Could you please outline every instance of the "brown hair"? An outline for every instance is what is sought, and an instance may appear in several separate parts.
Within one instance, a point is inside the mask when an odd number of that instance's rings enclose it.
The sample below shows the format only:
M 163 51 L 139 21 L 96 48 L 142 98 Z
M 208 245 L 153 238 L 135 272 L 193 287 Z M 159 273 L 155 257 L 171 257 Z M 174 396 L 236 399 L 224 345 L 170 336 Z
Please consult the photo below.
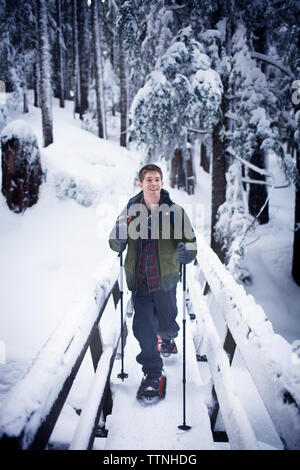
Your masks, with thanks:
M 161 168 L 154 164 L 148 164 L 146 165 L 140 169 L 139 174 L 139 181 L 142 182 L 143 182 L 146 172 L 151 171 L 155 171 L 159 173 L 161 177 L 161 180 L 163 180 L 163 174 Z

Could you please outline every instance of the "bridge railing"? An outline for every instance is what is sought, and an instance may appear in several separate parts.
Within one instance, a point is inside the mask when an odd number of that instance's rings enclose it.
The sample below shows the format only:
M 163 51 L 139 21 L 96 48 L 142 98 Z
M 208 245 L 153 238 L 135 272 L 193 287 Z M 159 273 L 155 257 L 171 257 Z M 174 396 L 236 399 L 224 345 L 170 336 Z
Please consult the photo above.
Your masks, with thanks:
M 286 449 L 300 449 L 300 396 L 299 365 L 293 363 L 291 345 L 275 332 L 261 307 L 256 304 L 252 296 L 247 295 L 243 287 L 237 284 L 202 237 L 198 234 L 198 265 L 188 267 L 189 305 L 195 313 L 200 327 L 201 351 L 206 355 L 214 383 L 213 394 L 217 400 L 211 416 L 213 429 L 220 405 L 228 437 L 232 448 L 258 449 L 257 441 L 245 412 L 237 395 L 231 375 L 230 366 L 236 345 L 244 360 L 263 402 Z M 90 348 L 95 371 L 95 375 L 89 390 L 87 404 L 83 410 L 70 447 L 74 449 L 92 448 L 93 442 L 100 413 L 110 414 L 112 406 L 110 387 L 110 375 L 120 336 L 120 327 L 114 327 L 108 322 L 99 327 L 101 319 L 112 297 L 116 308 L 120 296 L 118 279 L 120 266 L 116 263 L 105 277 L 98 280 L 87 297 L 80 302 L 67 313 L 23 378 L 13 387 L 2 407 L 0 419 L 0 448 L 43 449 L 47 444 L 87 350 Z M 207 300 L 209 296 L 202 296 L 206 282 L 225 320 L 227 332 L 223 345 L 211 317 Z M 103 328 L 109 330 L 109 334 L 103 342 Z
M 300 366 L 292 361 L 292 346 L 281 336 L 275 333 L 271 323 L 266 316 L 261 306 L 257 305 L 252 295 L 247 294 L 243 286 L 238 284 L 208 245 L 202 235 L 198 233 L 198 264 L 189 270 L 190 274 L 191 300 L 201 328 L 201 354 L 207 355 L 210 367 L 215 379 L 227 369 L 224 365 L 224 351 L 227 357 L 227 363 L 231 364 L 236 346 L 237 346 L 285 449 L 300 449 Z M 212 295 L 224 319 L 227 330 L 222 354 L 217 359 L 218 343 L 215 328 L 208 310 L 208 299 Z M 218 386 L 215 380 L 214 385 L 218 400 L 212 414 L 212 427 L 214 427 L 219 407 L 224 399 L 224 379 Z M 227 425 L 227 434 L 234 434 L 234 419 Z M 206 282 L 209 287 L 209 294 L 203 296 L 198 294 L 207 290 Z M 241 431 L 239 439 L 243 439 L 243 432 Z
M 117 262 L 110 270 L 106 277 L 97 279 L 86 297 L 79 302 L 67 312 L 62 321 L 39 353 L 26 374 L 10 391 L 3 405 L 0 416 L 0 448 L 23 449 L 44 449 L 48 442 L 86 353 L 90 349 L 96 378 L 99 386 L 98 390 L 97 407 L 94 411 L 93 420 L 86 433 L 82 442 L 86 442 L 86 448 L 91 447 L 93 442 L 100 413 L 110 414 L 112 404 L 110 386 L 110 375 L 120 336 L 120 329 L 118 325 L 107 337 L 106 342 L 102 340 L 103 333 L 100 326 L 100 320 L 112 295 L 115 307 L 116 307 L 120 297 L 119 283 L 118 279 L 119 271 Z M 99 385 L 99 376 L 102 381 Z

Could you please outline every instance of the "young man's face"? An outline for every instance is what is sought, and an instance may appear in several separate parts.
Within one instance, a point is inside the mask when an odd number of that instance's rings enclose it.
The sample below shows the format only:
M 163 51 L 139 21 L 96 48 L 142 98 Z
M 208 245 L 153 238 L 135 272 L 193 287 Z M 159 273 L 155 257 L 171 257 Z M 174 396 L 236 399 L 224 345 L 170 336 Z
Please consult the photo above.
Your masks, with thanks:
M 161 189 L 163 185 L 164 184 L 162 180 L 159 172 L 155 171 L 147 171 L 145 174 L 143 182 L 139 182 L 139 187 L 143 190 L 144 194 L 144 196 L 153 198 L 155 196 L 159 197 Z

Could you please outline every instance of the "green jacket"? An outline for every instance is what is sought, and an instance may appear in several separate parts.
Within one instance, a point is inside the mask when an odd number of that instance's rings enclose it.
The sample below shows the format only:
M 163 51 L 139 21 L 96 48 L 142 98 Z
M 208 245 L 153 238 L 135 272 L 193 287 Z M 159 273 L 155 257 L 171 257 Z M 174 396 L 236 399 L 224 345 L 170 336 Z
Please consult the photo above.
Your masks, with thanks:
M 167 191 L 162 188 L 159 209 L 157 213 L 158 220 L 156 236 L 157 250 L 159 263 L 161 287 L 163 291 L 168 291 L 177 284 L 179 277 L 179 262 L 176 261 L 177 255 L 177 246 L 180 241 L 188 244 L 190 249 L 194 250 L 194 260 L 197 252 L 196 238 L 188 216 L 182 207 L 172 202 Z M 120 219 L 127 221 L 128 233 L 128 248 L 124 265 L 128 290 L 136 290 L 136 280 L 141 250 L 141 237 L 136 235 L 140 228 L 139 220 L 139 216 L 136 209 L 138 208 L 137 204 L 142 204 L 143 192 L 141 191 L 137 195 L 130 199 L 126 207 L 119 216 L 109 238 L 109 244 L 112 250 L 119 252 L 119 244 L 115 239 L 116 227 Z

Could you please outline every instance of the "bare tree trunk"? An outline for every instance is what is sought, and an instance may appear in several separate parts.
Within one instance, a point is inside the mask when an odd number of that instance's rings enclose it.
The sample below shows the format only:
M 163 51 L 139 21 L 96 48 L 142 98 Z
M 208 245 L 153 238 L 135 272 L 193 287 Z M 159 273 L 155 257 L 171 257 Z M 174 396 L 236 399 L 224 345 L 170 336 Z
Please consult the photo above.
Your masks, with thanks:
M 193 149 L 191 145 L 192 144 L 190 144 L 187 150 L 188 154 L 188 158 L 185 163 L 186 184 L 185 186 L 186 190 L 186 192 L 190 195 L 194 194 L 195 184 L 195 175 L 193 161 Z M 190 143 L 190 139 L 188 136 L 188 142 Z
M 40 73 L 39 62 L 37 57 L 36 63 L 34 65 L 34 106 L 36 107 L 40 107 L 40 95 L 39 91 L 40 87 L 40 78 L 39 80 Z
M 209 173 L 210 171 L 210 159 L 207 153 L 207 149 L 206 145 L 202 142 L 201 141 L 200 150 L 200 165 L 204 170 L 205 172 Z
M 20 24 L 21 40 L 21 44 L 22 64 L 22 80 L 23 100 L 23 113 L 25 114 L 29 112 L 28 104 L 27 85 L 27 74 L 26 63 L 24 47 L 24 32 L 23 21 L 20 20 L 19 22 Z M 17 4 L 19 9 L 20 5 L 18 4 Z
M 261 224 L 268 224 L 269 217 L 268 190 L 266 185 L 260 185 L 250 184 L 248 203 L 249 209 L 249 213 L 255 217 L 258 216 L 257 221 Z M 260 53 L 266 54 L 267 50 L 267 31 L 265 27 L 255 29 L 253 42 L 255 50 Z M 266 166 L 266 158 L 265 151 L 260 149 L 261 142 L 258 138 L 257 147 L 254 151 L 251 157 L 251 163 L 265 170 Z M 265 180 L 265 176 L 249 170 L 248 175 L 254 179 Z M 264 62 L 260 63 L 260 67 L 263 73 L 266 73 L 267 66 Z M 258 217 L 259 211 L 265 203 L 265 206 L 261 214 Z
M 213 131 L 212 141 L 213 147 L 212 166 L 211 171 L 212 177 L 211 222 L 211 247 L 218 256 L 222 263 L 225 263 L 225 254 L 224 250 L 218 241 L 216 241 L 214 234 L 214 229 L 217 222 L 217 216 L 219 207 L 225 202 L 226 198 L 226 177 L 225 179 L 226 169 L 225 144 L 220 137 L 220 133 L 222 126 L 222 121 L 220 121 Z
M 77 8 L 78 29 L 79 51 L 79 62 L 80 84 L 80 119 L 83 119 L 83 114 L 87 111 L 88 107 L 89 76 L 89 54 L 88 29 L 88 17 L 87 4 L 86 0 L 77 0 Z
M 120 140 L 120 145 L 126 148 L 127 144 L 127 82 L 124 53 L 122 41 L 122 37 L 120 37 L 119 44 L 119 62 L 120 84 L 120 111 L 121 117 Z
M 29 112 L 28 104 L 28 100 L 27 87 L 26 79 L 24 76 L 23 93 L 23 112 L 24 114 Z
M 295 224 L 294 232 L 293 251 L 292 272 L 292 276 L 295 282 L 300 286 L 300 261 L 299 263 L 300 257 L 300 190 L 299 186 L 296 186 L 295 199 L 295 219 L 294 226 Z M 296 162 L 297 166 L 298 174 L 300 174 L 300 150 L 297 148 L 296 157 Z
M 97 110 L 98 132 L 98 137 L 107 139 L 106 125 L 105 120 L 105 106 L 104 101 L 103 80 L 102 54 L 101 50 L 99 28 L 99 15 L 98 0 L 92 0 L 92 19 L 93 41 L 94 67 L 95 72 L 96 92 Z
M 49 45 L 48 32 L 47 11 L 46 0 L 37 0 L 38 26 L 38 41 L 39 53 L 40 75 L 40 103 L 42 114 L 42 121 L 44 144 L 45 147 L 53 143 L 52 107 L 52 95 L 50 75 L 50 62 Z
M 182 150 L 178 148 L 176 149 L 175 149 L 173 157 L 171 162 L 170 183 L 171 187 L 176 188 L 186 188 L 186 184 L 185 173 L 183 166 Z
M 227 131 L 228 127 L 228 120 L 225 119 L 226 114 L 230 106 L 230 103 L 227 97 L 228 95 L 228 77 L 224 77 L 222 77 L 223 85 L 223 94 L 221 106 L 221 117 L 218 123 L 215 127 L 212 134 L 212 150 L 211 173 L 212 188 L 211 191 L 211 247 L 218 256 L 222 263 L 225 264 L 226 258 L 226 253 L 220 242 L 215 237 L 215 228 L 218 218 L 218 210 L 226 200 L 226 173 L 227 169 L 226 150 L 227 140 L 220 137 L 223 125 Z M 232 46 L 233 26 L 232 22 L 233 15 L 230 15 L 226 24 L 226 51 L 229 57 L 231 54 Z M 229 12 L 234 12 L 234 0 L 227 0 L 226 5 Z M 219 21 L 218 16 L 218 10 L 216 10 L 217 15 L 214 18 L 214 22 L 211 27 L 215 27 L 215 22 Z
M 264 224 L 268 223 L 269 219 L 269 214 L 267 198 L 268 198 L 267 186 L 263 184 L 250 184 L 248 202 L 249 212 L 252 216 L 257 217 L 257 219 L 260 224 Z M 259 140 L 258 144 L 258 148 L 253 152 L 251 159 L 251 163 L 260 168 L 265 169 L 265 152 L 259 148 L 261 143 Z M 248 169 L 248 176 L 252 179 L 260 180 L 265 181 L 265 176 L 258 173 L 251 169 Z M 265 208 L 261 211 L 263 207 Z
M 74 113 L 80 113 L 80 84 L 79 61 L 79 55 L 78 36 L 78 32 L 77 9 L 77 0 L 73 0 L 72 5 L 72 19 L 73 51 L 73 79 L 74 101 Z
M 36 107 L 40 107 L 40 69 L 39 58 L 38 53 L 35 58 L 34 69 L 34 106 Z M 36 47 L 38 50 L 38 19 L 37 2 L 35 2 L 34 10 L 35 16 L 35 20 L 34 24 L 36 40 Z
M 61 0 L 56 0 L 56 4 L 57 26 L 57 48 L 58 70 L 58 90 L 60 107 L 63 108 L 65 107 L 64 99 L 65 97 L 64 76 L 63 57 L 63 40 L 62 31 L 61 8 Z

